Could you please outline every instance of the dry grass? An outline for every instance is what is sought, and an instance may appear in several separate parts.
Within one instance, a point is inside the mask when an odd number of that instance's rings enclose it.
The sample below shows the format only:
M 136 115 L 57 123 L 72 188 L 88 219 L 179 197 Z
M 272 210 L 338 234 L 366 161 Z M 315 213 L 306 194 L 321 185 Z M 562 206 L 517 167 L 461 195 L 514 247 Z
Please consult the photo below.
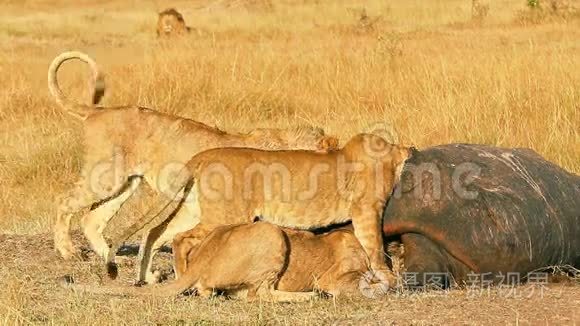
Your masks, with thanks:
M 229 130 L 247 130 L 257 126 L 289 126 L 307 123 L 323 126 L 343 140 L 378 121 L 395 126 L 401 142 L 421 146 L 452 142 L 473 142 L 504 146 L 529 147 L 576 174 L 580 171 L 580 21 L 574 13 L 562 19 L 541 19 L 533 24 L 521 24 L 521 10 L 527 10 L 524 1 L 479 1 L 490 8 L 480 22 L 472 20 L 472 2 L 467 0 L 431 1 L 418 0 L 400 1 L 304 1 L 187 1 L 163 2 L 117 1 L 7 0 L 0 15 L 0 70 L 3 88 L 0 94 L 0 123 L 2 142 L 0 148 L 0 229 L 5 233 L 35 233 L 48 231 L 55 211 L 54 198 L 73 182 L 79 170 L 81 146 L 77 140 L 82 126 L 57 108 L 46 90 L 46 72 L 49 61 L 62 50 L 79 49 L 92 54 L 106 73 L 108 89 L 105 105 L 134 103 L 186 116 Z M 3 292 L 0 307 L 5 320 L 71 322 L 91 322 L 100 317 L 104 323 L 177 322 L 181 318 L 191 317 L 189 301 L 120 300 L 56 293 L 74 313 L 64 317 L 48 284 L 39 287 L 32 270 L 27 272 L 34 281 L 3 270 Z M 429 295 L 377 303 L 318 302 L 315 310 L 298 306 L 253 306 L 236 303 L 198 303 L 202 308 L 193 310 L 200 320 L 236 321 L 246 310 L 250 323 L 277 322 L 304 322 L 312 318 L 324 322 L 350 317 L 356 321 L 375 321 L 374 315 L 421 324 L 443 321 L 466 307 L 479 305 L 450 295 L 440 302 Z M 157 12 L 171 5 L 183 12 L 187 24 L 202 31 L 173 44 L 158 43 L 153 35 Z M 510 310 L 489 299 L 490 322 L 502 319 L 513 324 L 526 311 L 541 319 L 543 315 L 516 300 Z M 78 97 L 85 95 L 85 70 L 68 64 L 61 78 L 68 92 Z M 578 286 L 552 304 L 578 310 Z M 401 319 L 401 312 L 389 307 L 404 308 L 417 319 Z M 426 304 L 431 312 L 441 309 L 433 320 L 429 314 L 417 314 Z M 138 302 L 146 303 L 142 311 L 123 312 Z M 545 315 L 545 320 L 564 321 L 557 315 Z M 457 321 L 475 321 L 460 312 Z M 160 315 L 162 308 L 176 314 L 172 317 Z M 369 20 L 361 19 L 361 9 L 365 7 Z M 135 204 L 121 213 L 135 213 Z
M 95 257 L 86 262 L 64 262 L 54 253 L 50 234 L 41 234 L 34 238 L 27 236 L 0 236 L 0 284 L 2 288 L 0 300 L 0 324 L 11 324 L 49 323 L 58 324 L 153 324 L 157 325 L 214 324 L 331 324 L 342 325 L 365 324 L 405 325 L 466 324 L 511 324 L 518 325 L 547 324 L 574 325 L 580 321 L 580 283 L 568 280 L 562 283 L 539 286 L 524 285 L 516 288 L 499 288 L 472 290 L 433 291 L 424 293 L 403 292 L 372 300 L 361 297 L 344 297 L 299 304 L 246 303 L 240 301 L 217 299 L 209 300 L 193 297 L 168 298 L 138 297 L 114 297 L 75 292 L 63 289 L 56 285 L 56 279 L 65 274 L 72 274 L 77 281 L 97 283 L 100 275 L 99 264 Z M 134 273 L 133 265 L 122 265 L 122 279 L 113 284 L 127 284 Z M 160 265 L 164 270 L 170 269 L 169 254 L 161 254 Z M 83 238 L 77 235 L 75 239 L 80 242 Z

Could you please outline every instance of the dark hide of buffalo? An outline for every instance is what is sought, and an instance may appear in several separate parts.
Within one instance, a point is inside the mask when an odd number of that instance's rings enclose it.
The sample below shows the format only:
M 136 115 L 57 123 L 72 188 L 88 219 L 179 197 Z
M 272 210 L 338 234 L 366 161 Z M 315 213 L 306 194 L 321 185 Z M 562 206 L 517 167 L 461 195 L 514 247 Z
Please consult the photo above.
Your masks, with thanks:
M 438 146 L 415 152 L 406 163 L 400 180 L 386 206 L 383 217 L 383 229 L 387 239 L 400 238 L 405 248 L 404 262 L 409 276 L 420 284 L 428 283 L 435 273 L 448 277 L 441 283 L 434 277 L 434 281 L 445 286 L 452 278 L 459 284 L 466 284 L 468 280 L 478 275 L 483 279 L 491 279 L 495 282 L 522 280 L 530 273 L 546 266 L 565 265 L 580 267 L 580 177 L 570 173 L 543 158 L 530 149 L 511 149 L 465 144 L 451 144 Z

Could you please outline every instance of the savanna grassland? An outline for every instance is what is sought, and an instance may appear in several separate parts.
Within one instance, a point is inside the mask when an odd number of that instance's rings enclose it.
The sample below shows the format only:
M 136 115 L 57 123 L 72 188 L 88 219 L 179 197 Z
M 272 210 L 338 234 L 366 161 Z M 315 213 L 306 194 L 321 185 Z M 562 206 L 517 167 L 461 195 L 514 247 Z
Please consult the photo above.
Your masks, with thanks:
M 374 128 L 378 124 L 392 129 L 396 141 L 421 147 L 452 142 L 469 142 L 514 147 L 530 147 L 571 172 L 580 172 L 580 5 L 570 0 L 571 7 L 551 6 L 551 1 L 539 1 L 542 8 L 530 9 L 524 0 L 481 0 L 482 7 L 473 8 L 471 0 L 371 0 L 361 1 L 311 0 L 133 1 L 111 0 L 0 0 L 0 231 L 6 235 L 0 237 L 0 323 L 180 324 L 185 323 L 340 323 L 455 324 L 506 323 L 517 324 L 550 323 L 580 324 L 580 287 L 575 279 L 548 287 L 542 297 L 535 295 L 504 296 L 497 288 L 478 296 L 461 290 L 421 294 L 405 294 L 374 300 L 348 297 L 305 304 L 248 304 L 232 301 L 193 299 L 117 298 L 68 292 L 58 287 L 54 279 L 69 272 L 86 282 L 99 280 L 96 258 L 86 262 L 62 262 L 54 253 L 49 233 L 56 210 L 55 198 L 75 181 L 82 162 L 81 123 L 61 111 L 47 92 L 46 77 L 49 62 L 62 51 L 77 49 L 94 56 L 106 77 L 105 105 L 136 104 L 195 119 L 225 130 L 247 131 L 256 127 L 285 127 L 308 124 L 321 126 L 344 141 L 357 132 Z M 163 43 L 155 38 L 156 13 L 168 7 L 177 7 L 194 31 L 186 37 Z M 67 95 L 88 103 L 86 66 L 67 63 L 59 77 Z M 123 208 L 121 215 L 141 214 L 147 205 L 141 199 Z M 128 282 L 131 273 L 126 272 L 121 282 Z

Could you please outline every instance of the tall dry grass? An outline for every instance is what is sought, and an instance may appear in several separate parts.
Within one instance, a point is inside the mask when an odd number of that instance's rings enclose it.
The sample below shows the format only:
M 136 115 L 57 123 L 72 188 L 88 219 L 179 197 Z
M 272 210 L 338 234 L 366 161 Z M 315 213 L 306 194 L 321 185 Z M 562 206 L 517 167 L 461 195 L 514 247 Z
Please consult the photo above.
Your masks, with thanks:
M 514 20 L 525 5 L 518 2 L 488 1 L 490 9 L 483 24 L 471 24 L 471 1 L 432 2 L 414 1 L 368 1 L 363 3 L 326 1 L 310 2 L 283 1 L 264 11 L 250 6 L 240 7 L 216 6 L 214 2 L 177 3 L 188 23 L 205 32 L 168 44 L 157 42 L 154 37 L 155 10 L 163 7 L 162 3 L 141 6 L 137 10 L 129 3 L 110 1 L 100 6 L 89 0 L 74 6 L 56 1 L 10 3 L 0 18 L 0 71 L 3 77 L 3 90 L 0 94 L 1 164 L 0 226 L 4 231 L 33 232 L 49 229 L 54 211 L 54 198 L 73 181 L 79 168 L 81 147 L 78 140 L 82 125 L 58 109 L 46 92 L 46 68 L 51 59 L 62 50 L 79 49 L 92 54 L 106 73 L 108 90 L 104 103 L 112 105 L 134 103 L 193 118 L 229 130 L 246 130 L 259 126 L 288 126 L 307 123 L 319 125 L 344 139 L 376 122 L 388 123 L 396 129 L 401 142 L 422 147 L 448 142 L 470 142 L 504 146 L 531 147 L 568 170 L 580 172 L 580 44 L 579 19 L 524 27 Z M 86 99 L 85 81 L 88 77 L 82 66 L 67 65 L 61 79 L 68 92 L 80 99 Z M 358 14 L 362 8 L 377 22 L 364 26 Z

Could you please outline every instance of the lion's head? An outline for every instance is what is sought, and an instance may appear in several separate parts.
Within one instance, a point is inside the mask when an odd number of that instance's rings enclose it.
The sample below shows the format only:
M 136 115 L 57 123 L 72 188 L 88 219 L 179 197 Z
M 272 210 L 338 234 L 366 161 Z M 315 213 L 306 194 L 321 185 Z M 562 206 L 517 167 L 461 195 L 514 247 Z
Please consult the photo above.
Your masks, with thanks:
M 183 35 L 189 32 L 190 28 L 186 26 L 185 22 L 181 13 L 179 13 L 175 8 L 169 8 L 159 13 L 158 17 L 157 28 L 157 37 L 170 37 L 176 35 Z

